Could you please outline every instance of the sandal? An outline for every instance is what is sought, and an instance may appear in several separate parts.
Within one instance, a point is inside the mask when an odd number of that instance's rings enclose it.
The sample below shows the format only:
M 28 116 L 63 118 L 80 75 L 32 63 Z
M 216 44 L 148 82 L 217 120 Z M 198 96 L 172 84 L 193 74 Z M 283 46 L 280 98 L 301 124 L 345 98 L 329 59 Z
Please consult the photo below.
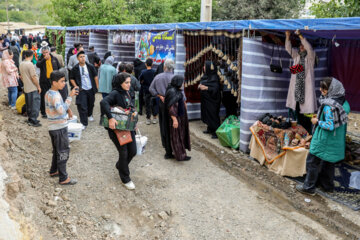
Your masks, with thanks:
M 78 182 L 77 179 L 70 179 L 69 181 L 65 183 L 60 183 L 62 182 L 58 183 L 61 185 L 74 185 Z
M 59 172 L 58 171 L 54 173 L 50 173 L 50 177 L 55 178 L 53 177 L 58 177 L 59 176 Z

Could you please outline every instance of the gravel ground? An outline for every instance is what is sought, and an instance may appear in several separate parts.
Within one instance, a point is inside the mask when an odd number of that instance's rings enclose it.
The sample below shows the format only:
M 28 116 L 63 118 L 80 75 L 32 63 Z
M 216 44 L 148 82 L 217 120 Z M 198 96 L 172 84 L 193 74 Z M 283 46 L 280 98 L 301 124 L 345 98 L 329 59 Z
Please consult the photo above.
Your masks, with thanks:
M 22 232 L 30 239 L 113 239 L 266 239 L 334 239 L 353 238 L 355 229 L 347 235 L 315 217 L 319 204 L 328 205 L 315 197 L 310 204 L 304 203 L 304 197 L 299 195 L 292 205 L 290 197 L 295 195 L 294 191 L 284 179 L 265 172 L 266 170 L 238 154 L 212 147 L 216 142 L 208 139 L 200 133 L 202 125 L 198 122 L 191 122 L 193 149 L 189 155 L 193 158 L 188 162 L 179 162 L 163 159 L 164 152 L 161 146 L 158 125 L 146 126 L 142 117 L 139 124 L 142 134 L 149 137 L 145 154 L 134 158 L 130 165 L 131 176 L 136 186 L 136 191 L 128 191 L 122 185 L 115 167 L 117 152 L 106 131 L 98 124 L 100 95 L 97 95 L 97 101 L 94 115 L 95 119 L 83 133 L 81 141 L 72 142 L 68 170 L 70 176 L 78 179 L 79 183 L 74 186 L 59 186 L 56 180 L 48 177 L 51 155 L 51 147 L 46 120 L 40 119 L 44 127 L 36 128 L 27 126 L 24 122 L 26 118 L 16 114 L 4 104 L 0 104 L 1 115 L 0 128 L 7 136 L 7 140 L 0 146 L 6 150 L 8 157 L 2 158 L 0 163 L 8 174 L 6 197 L 11 206 L 10 216 L 20 223 Z M 220 162 L 235 156 L 248 165 L 236 172 Z M 270 176 L 272 185 L 264 187 L 263 181 L 249 177 L 249 171 L 256 175 L 263 172 L 265 177 Z M 1 101 L 6 101 L 5 90 L 0 90 Z M 286 189 L 285 194 L 277 192 L 276 188 Z M 302 208 L 309 208 L 313 213 L 304 212 Z M 349 218 L 354 217 L 349 211 Z M 222 156 L 218 151 L 224 151 Z

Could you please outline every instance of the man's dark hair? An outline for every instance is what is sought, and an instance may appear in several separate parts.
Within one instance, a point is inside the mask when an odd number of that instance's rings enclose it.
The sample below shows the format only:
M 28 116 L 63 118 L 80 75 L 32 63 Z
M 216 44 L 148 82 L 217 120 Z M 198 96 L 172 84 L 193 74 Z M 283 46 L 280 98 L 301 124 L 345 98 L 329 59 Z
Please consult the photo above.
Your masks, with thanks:
M 118 68 L 119 73 L 124 72 L 126 69 L 126 64 L 125 63 L 121 63 Z
M 90 50 L 94 50 L 94 46 L 89 46 L 88 50 L 89 49 Z
M 99 57 L 95 56 L 94 59 L 94 63 L 95 63 L 99 64 L 101 61 L 101 59 Z
M 329 90 L 330 84 L 331 86 L 332 78 L 333 77 L 327 77 L 323 79 L 320 83 L 320 88 L 322 88 L 324 90 Z
M 81 51 L 77 53 L 77 57 L 78 57 L 82 54 L 86 55 L 85 54 L 85 52 L 83 51 Z
M 15 46 L 16 45 L 16 41 L 14 40 L 11 41 L 11 46 Z
M 56 47 L 51 47 L 50 50 L 52 52 L 56 52 Z
M 74 43 L 74 48 L 78 49 L 78 48 L 80 45 L 80 43 Z
M 65 78 L 65 74 L 64 73 L 57 70 L 54 71 L 50 74 L 50 78 L 51 82 L 58 82 L 61 78 Z
M 115 76 L 112 81 L 112 88 L 115 89 L 122 89 L 121 85 L 129 76 L 130 78 L 130 75 L 124 72 L 123 72 L 121 73 L 120 73 L 116 75 Z
M 34 53 L 33 52 L 32 50 L 25 50 L 23 53 L 25 57 L 25 58 L 32 57 Z
M 126 72 L 130 74 L 134 73 L 133 72 L 133 65 L 131 64 L 126 64 Z
M 153 60 L 150 58 L 148 58 L 145 63 L 147 65 L 145 66 L 151 67 L 153 64 Z

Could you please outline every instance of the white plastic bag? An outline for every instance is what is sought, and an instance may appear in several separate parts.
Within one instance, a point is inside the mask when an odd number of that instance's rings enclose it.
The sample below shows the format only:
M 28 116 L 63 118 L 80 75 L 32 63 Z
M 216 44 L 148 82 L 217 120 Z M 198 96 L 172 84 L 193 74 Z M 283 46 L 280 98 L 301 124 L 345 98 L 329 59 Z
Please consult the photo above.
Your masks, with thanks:
M 349 187 L 354 188 L 360 190 L 360 171 L 356 171 L 351 173 Z
M 139 129 L 137 130 L 138 134 L 136 134 L 135 138 L 136 138 L 137 154 L 138 155 L 142 155 L 144 153 L 146 144 L 148 140 L 149 139 L 145 136 L 142 136 Z

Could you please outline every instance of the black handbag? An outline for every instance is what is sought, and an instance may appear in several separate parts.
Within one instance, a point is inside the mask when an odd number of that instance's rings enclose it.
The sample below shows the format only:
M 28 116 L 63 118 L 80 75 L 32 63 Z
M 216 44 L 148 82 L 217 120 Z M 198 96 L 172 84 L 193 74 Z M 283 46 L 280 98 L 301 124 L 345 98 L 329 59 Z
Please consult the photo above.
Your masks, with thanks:
M 278 50 L 279 54 L 279 61 L 280 65 L 272 64 L 274 53 L 275 44 L 273 47 L 271 59 L 270 64 L 270 68 L 271 72 L 278 73 L 280 73 L 281 75 L 282 71 L 282 62 L 280 54 L 280 46 Z

